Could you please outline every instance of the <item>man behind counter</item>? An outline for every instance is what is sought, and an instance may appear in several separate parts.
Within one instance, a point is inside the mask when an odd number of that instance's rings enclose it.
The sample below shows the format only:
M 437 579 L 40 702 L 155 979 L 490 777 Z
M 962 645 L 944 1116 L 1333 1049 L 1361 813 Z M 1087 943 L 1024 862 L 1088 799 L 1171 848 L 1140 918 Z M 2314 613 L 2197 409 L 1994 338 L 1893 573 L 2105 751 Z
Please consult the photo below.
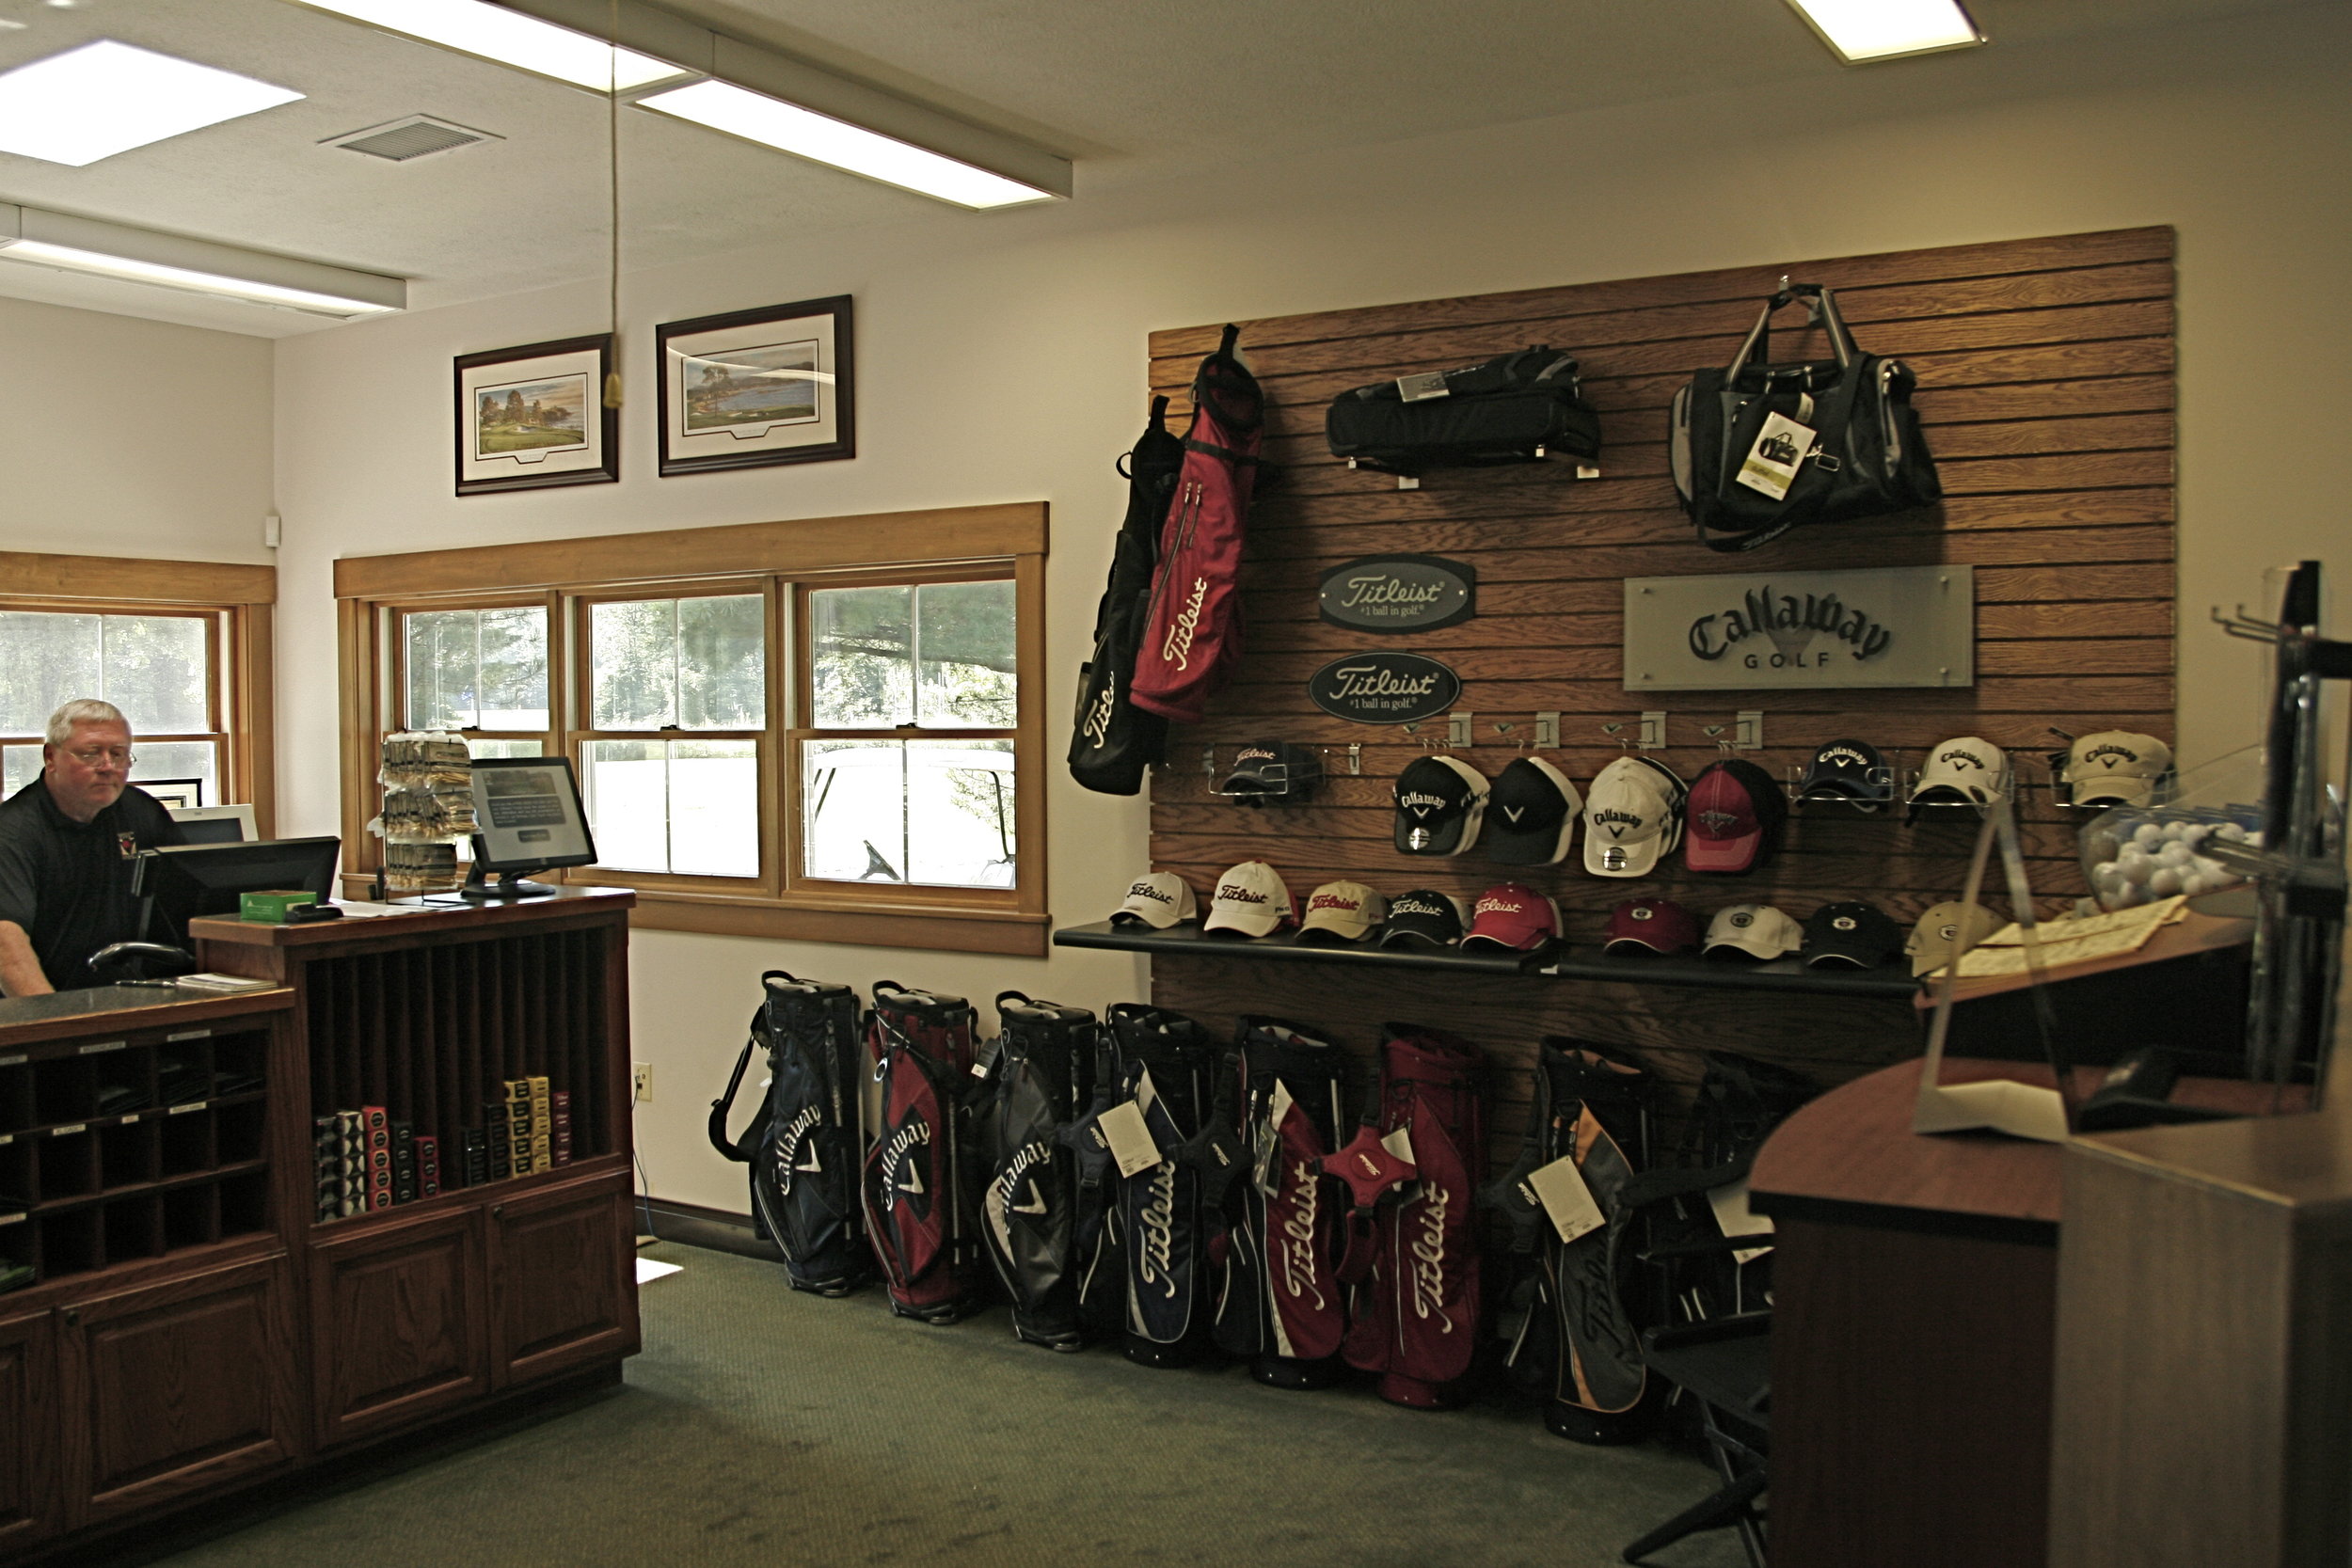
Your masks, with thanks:
M 183 832 L 159 801 L 126 783 L 134 761 L 131 728 L 119 710 L 104 701 L 83 699 L 62 705 L 47 722 L 42 775 L 0 804 L 0 990 L 12 997 L 95 985 L 87 960 L 105 945 L 137 937 L 138 907 L 129 889 L 137 850 L 184 843 Z

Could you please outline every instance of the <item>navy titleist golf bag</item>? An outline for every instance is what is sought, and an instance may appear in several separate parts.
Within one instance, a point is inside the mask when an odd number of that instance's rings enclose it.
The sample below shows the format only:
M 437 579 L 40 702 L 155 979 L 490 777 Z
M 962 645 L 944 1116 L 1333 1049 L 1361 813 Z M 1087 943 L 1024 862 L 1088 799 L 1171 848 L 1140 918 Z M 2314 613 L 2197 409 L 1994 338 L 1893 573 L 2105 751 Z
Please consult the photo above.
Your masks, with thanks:
M 992 1095 L 984 1110 L 982 1141 L 993 1166 L 981 1198 L 982 1231 L 993 1267 L 1010 1300 L 1014 1333 L 1023 1340 L 1067 1352 L 1081 1348 L 1076 1259 L 1078 1177 L 1076 1150 L 1058 1136 L 1088 1109 L 1100 1027 L 1093 1013 L 1006 991 L 994 1001 L 1000 1022 L 991 1070 Z
M 1554 1434 L 1594 1444 L 1628 1443 L 1643 1436 L 1647 1380 L 1629 1300 L 1633 1298 L 1640 1213 L 1624 1200 L 1626 1190 L 1647 1163 L 1651 1085 L 1646 1071 L 1594 1045 L 1549 1036 L 1539 1045 L 1533 1114 L 1525 1145 L 1514 1167 L 1480 1196 L 1503 1213 L 1512 1230 L 1512 1246 L 1533 1263 L 1514 1293 L 1513 1307 L 1525 1311 L 1506 1361 L 1522 1384 L 1545 1401 L 1545 1424 Z M 1563 1243 L 1528 1182 L 1529 1174 L 1561 1158 L 1572 1158 L 1606 1223 Z
M 1101 1117 L 1120 1100 L 1120 1069 L 1113 1027 L 1098 1028 L 1092 1069 L 1092 1095 L 1079 1116 L 1059 1130 L 1057 1140 L 1072 1152 L 1074 1178 L 1072 1248 L 1073 1283 L 1079 1328 L 1085 1341 L 1104 1342 L 1120 1338 L 1126 1323 L 1127 1265 L 1123 1209 L 1123 1180 L 1099 1125 Z M 1123 1003 L 1109 1009 L 1114 1022 L 1124 1013 L 1144 1010 Z
M 864 1166 L 863 1199 L 868 1234 L 886 1283 L 892 1312 L 933 1323 L 949 1323 L 986 1304 L 978 1198 L 986 1170 L 977 1148 L 972 1009 L 966 1001 L 877 982 L 866 1033 L 881 1105 Z
M 1227 1243 L 1226 1278 L 1216 1323 L 1217 1342 L 1231 1353 L 1250 1357 L 1252 1377 L 1272 1386 L 1302 1388 L 1328 1386 L 1343 1373 L 1340 1354 L 1347 1326 L 1345 1291 L 1338 1275 L 1340 1220 L 1347 1206 L 1341 1183 L 1326 1173 L 1323 1162 L 1338 1146 L 1340 1130 L 1353 1125 L 1346 1115 L 1347 1059 L 1342 1050 L 1279 1019 L 1242 1019 L 1237 1037 L 1243 1094 L 1241 1133 L 1250 1165 Z
M 800 980 L 782 970 L 762 974 L 765 995 L 723 1095 L 713 1101 L 707 1130 L 711 1144 L 729 1160 L 747 1164 L 755 1229 L 781 1250 L 790 1287 L 826 1296 L 844 1296 L 866 1281 L 872 1272 L 856 1194 L 860 1163 L 858 1004 L 850 987 Z M 768 1076 L 762 1106 L 739 1140 L 727 1138 L 726 1119 L 755 1046 L 766 1051 Z
M 1120 471 L 1130 480 L 1128 509 L 1115 543 L 1108 580 L 1099 604 L 1091 653 L 1080 671 L 1080 687 L 1068 761 L 1073 779 L 1089 790 L 1121 795 L 1136 794 L 1148 766 L 1162 759 L 1168 721 L 1128 702 L 1162 532 L 1185 456 L 1184 440 L 1166 428 L 1167 397 L 1153 397 L 1150 421 L 1130 452 L 1120 459 Z
M 1199 1024 L 1176 1012 L 1125 1005 L 1111 1009 L 1109 1021 L 1119 1057 L 1119 1101 L 1135 1100 L 1162 1158 L 1121 1182 L 1119 1220 L 1127 1265 L 1124 1353 L 1146 1367 L 1176 1367 L 1192 1363 L 1208 1342 L 1210 1275 L 1199 1170 L 1178 1151 L 1201 1132 L 1214 1105 L 1215 1049 Z

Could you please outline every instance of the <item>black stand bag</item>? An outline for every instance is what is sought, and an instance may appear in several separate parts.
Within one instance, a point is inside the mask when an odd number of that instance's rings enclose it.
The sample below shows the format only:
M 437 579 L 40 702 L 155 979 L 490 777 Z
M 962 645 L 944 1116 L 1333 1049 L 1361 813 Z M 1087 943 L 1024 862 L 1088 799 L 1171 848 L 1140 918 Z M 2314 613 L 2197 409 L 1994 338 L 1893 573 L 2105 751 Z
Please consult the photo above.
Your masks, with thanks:
M 1116 541 L 1108 580 L 1099 604 L 1090 657 L 1083 666 L 1068 762 L 1073 781 L 1091 791 L 1129 796 L 1137 794 L 1147 767 L 1162 759 L 1168 721 L 1130 704 L 1128 695 L 1146 619 L 1161 535 L 1185 455 L 1183 439 L 1166 428 L 1167 397 L 1154 396 L 1148 426 L 1120 466 L 1130 483 L 1127 511 Z
M 1753 550 L 1802 524 L 1857 520 L 1931 505 L 1941 498 L 1940 482 L 1910 401 L 1915 377 L 1900 361 L 1861 352 L 1841 318 L 1833 291 L 1816 283 L 1786 287 L 1768 301 L 1728 369 L 1701 371 L 1674 397 L 1670 423 L 1670 466 L 1680 500 L 1708 548 L 1726 553 Z M 1808 301 L 1832 342 L 1834 359 L 1783 365 L 1768 364 L 1771 315 L 1799 299 Z M 1740 474 L 1773 413 L 1813 432 L 1811 449 L 1801 452 L 1792 445 L 1769 456 L 1797 465 L 1794 477 L 1781 499 L 1740 483 Z
M 1515 464 L 1565 458 L 1590 464 L 1598 458 L 1598 415 L 1581 399 L 1574 356 L 1537 344 L 1463 369 L 1372 384 L 1339 395 L 1327 411 L 1327 435 L 1331 452 L 1358 467 L 1414 479 L 1435 469 Z
M 1122 1003 L 1107 1012 L 1120 1064 L 1117 1101 L 1144 1101 L 1143 1117 L 1162 1158 L 1155 1164 L 1119 1181 L 1119 1228 L 1126 1268 L 1124 1354 L 1139 1365 L 1168 1369 L 1190 1365 L 1209 1347 L 1212 1269 L 1200 1171 L 1182 1152 L 1214 1115 L 1217 1052 L 1201 1026 L 1183 1014 Z
M 1084 1343 L 1079 1317 L 1077 1252 L 1079 1181 L 1077 1152 L 1060 1135 L 1089 1109 L 1101 1027 L 1091 1012 L 1006 991 L 995 999 L 1001 1032 L 994 1042 L 981 1142 L 994 1164 L 981 1199 L 982 1236 L 1009 1301 L 1016 1338 L 1059 1351 L 1077 1351 Z
M 974 1076 L 973 1009 L 966 1001 L 877 981 L 867 1020 L 867 1038 L 879 1097 L 873 1140 L 867 1148 L 862 1190 L 867 1230 L 894 1313 L 937 1325 L 952 1323 L 985 1306 L 987 1267 L 981 1257 L 979 1193 L 987 1166 L 977 1144 L 977 1083 Z
M 747 1164 L 755 1228 L 781 1250 L 790 1288 L 830 1297 L 847 1295 L 868 1280 L 872 1264 L 862 1227 L 857 1181 L 861 1162 L 859 1105 L 860 1061 L 857 999 L 849 987 L 801 980 L 781 970 L 763 974 L 764 1000 L 750 1021 L 750 1035 L 722 1097 L 712 1102 L 707 1132 L 714 1148 L 731 1161 Z M 755 1047 L 765 1049 L 769 1082 L 760 1109 L 739 1140 L 727 1138 L 725 1122 Z

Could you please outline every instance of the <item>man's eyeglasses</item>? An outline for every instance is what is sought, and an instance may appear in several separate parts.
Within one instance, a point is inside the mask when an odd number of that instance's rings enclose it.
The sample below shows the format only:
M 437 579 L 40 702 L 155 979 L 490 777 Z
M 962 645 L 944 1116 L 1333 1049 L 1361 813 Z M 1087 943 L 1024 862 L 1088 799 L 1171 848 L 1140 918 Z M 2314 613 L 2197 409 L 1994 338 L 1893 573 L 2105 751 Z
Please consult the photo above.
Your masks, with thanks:
M 111 762 L 125 768 L 136 764 L 135 752 L 126 748 L 97 748 L 93 749 L 68 752 L 66 754 L 85 767 L 95 768 Z

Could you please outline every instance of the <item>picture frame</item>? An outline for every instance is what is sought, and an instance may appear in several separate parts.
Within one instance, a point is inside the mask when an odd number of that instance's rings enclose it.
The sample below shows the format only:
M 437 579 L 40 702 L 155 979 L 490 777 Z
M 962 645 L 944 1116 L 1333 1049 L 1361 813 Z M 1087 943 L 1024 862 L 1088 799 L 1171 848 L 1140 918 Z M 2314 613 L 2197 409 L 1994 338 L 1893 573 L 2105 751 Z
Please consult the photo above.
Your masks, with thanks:
M 199 808 L 203 807 L 203 782 L 199 778 L 133 779 L 128 783 L 152 797 L 167 808 Z
M 660 377 L 659 473 L 664 477 L 758 467 L 848 459 L 855 456 L 851 297 L 840 295 L 660 324 L 655 330 Z
M 613 337 L 608 333 L 457 356 L 453 362 L 455 495 L 464 496 L 580 484 L 615 483 L 619 477 L 618 410 L 603 407 L 603 388 L 612 367 Z

